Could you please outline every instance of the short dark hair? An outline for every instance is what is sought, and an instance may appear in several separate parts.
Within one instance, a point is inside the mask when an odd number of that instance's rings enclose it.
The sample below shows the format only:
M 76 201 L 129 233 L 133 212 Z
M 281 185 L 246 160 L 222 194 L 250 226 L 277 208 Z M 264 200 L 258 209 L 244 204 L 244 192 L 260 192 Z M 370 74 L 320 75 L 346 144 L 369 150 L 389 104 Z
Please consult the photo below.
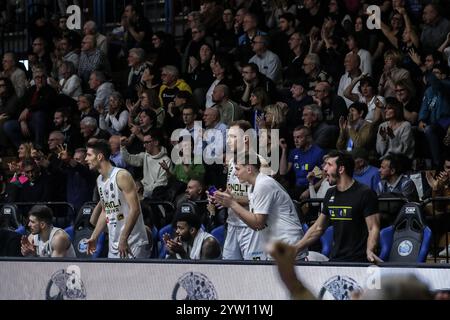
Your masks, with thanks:
M 180 222 L 178 221 L 186 222 L 189 226 L 190 227 L 196 228 L 197 230 L 200 229 L 201 225 L 201 220 L 199 216 L 197 214 L 193 213 L 184 213 L 180 212 L 176 217 L 175 222 Z
M 245 132 L 250 129 L 252 128 L 251 123 L 245 120 L 237 120 L 232 122 L 231 122 L 229 127 L 238 126 L 239 128 Z
M 159 146 L 163 146 L 163 144 L 164 140 L 163 135 L 161 131 L 157 129 L 152 129 L 147 135 L 151 136 L 152 138 L 152 140 L 154 140 L 158 142 Z
M 284 19 L 290 23 L 294 23 L 295 21 L 295 15 L 290 12 L 288 12 L 281 14 L 279 17 L 279 19 Z
M 34 216 L 39 220 L 51 225 L 53 220 L 53 213 L 52 209 L 45 205 L 34 205 L 29 212 L 29 216 Z
M 351 177 L 353 176 L 354 169 L 355 163 L 353 157 L 350 153 L 343 151 L 339 151 L 333 150 L 335 151 L 332 151 L 328 154 L 329 158 L 337 158 L 336 161 L 337 169 L 341 166 L 343 166 L 347 175 Z
M 99 140 L 92 141 L 87 144 L 87 148 L 89 148 L 93 149 L 95 153 L 100 154 L 100 153 L 104 155 L 105 158 L 108 162 L 111 154 L 111 148 L 109 142 L 103 139 L 97 139 Z
M 364 85 L 367 85 L 372 88 L 372 90 L 375 95 L 379 93 L 378 92 L 377 84 L 374 78 L 370 76 L 365 76 L 367 77 L 363 77 L 360 81 L 360 84 L 358 88 L 359 92 L 362 93 L 362 89 L 360 88 Z
M 360 114 L 362 111 L 362 118 L 364 119 L 366 116 L 368 112 L 368 108 L 366 104 L 361 102 L 354 102 L 349 106 L 349 110 L 351 108 L 353 108 L 359 112 Z

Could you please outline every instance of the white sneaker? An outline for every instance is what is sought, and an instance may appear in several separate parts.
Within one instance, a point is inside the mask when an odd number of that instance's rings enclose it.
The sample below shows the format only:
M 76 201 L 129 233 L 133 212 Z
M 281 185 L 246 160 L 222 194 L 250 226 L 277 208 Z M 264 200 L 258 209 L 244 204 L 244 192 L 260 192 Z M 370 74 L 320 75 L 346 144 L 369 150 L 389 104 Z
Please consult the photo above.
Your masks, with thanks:
M 449 257 L 450 255 L 450 245 L 448 245 L 448 247 L 443 249 L 443 250 L 439 252 L 439 257 L 446 257 L 448 253 Z

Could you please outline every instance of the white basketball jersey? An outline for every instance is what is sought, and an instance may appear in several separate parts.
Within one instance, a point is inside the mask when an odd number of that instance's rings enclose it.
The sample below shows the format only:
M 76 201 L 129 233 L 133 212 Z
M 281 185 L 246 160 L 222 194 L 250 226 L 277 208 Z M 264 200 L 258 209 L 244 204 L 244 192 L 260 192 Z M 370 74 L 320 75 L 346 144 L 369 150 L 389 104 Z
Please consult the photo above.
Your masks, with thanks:
M 114 167 L 109 177 L 104 182 L 101 174 L 97 179 L 97 183 L 99 194 L 105 210 L 109 236 L 109 255 L 119 255 L 118 248 L 120 235 L 125 225 L 129 212 L 129 207 L 123 193 L 120 189 L 117 183 L 117 175 L 121 168 Z M 134 246 L 141 246 L 149 243 L 146 232 L 140 205 L 139 203 L 139 215 L 135 225 L 128 239 L 128 243 L 132 251 Z
M 53 249 L 51 244 L 55 234 L 59 231 L 66 233 L 64 230 L 56 227 L 52 227 L 48 240 L 44 242 L 40 237 L 40 235 L 34 235 L 34 245 L 36 249 L 37 255 L 40 257 L 52 257 Z M 69 249 L 66 252 L 65 257 L 75 258 L 76 254 L 73 246 L 71 242 Z M 70 237 L 66 234 L 68 238 Z
M 251 184 L 245 183 L 240 183 L 238 178 L 236 175 L 235 161 L 230 160 L 228 166 L 227 184 L 227 188 L 232 189 L 232 194 L 235 199 L 243 199 L 248 200 L 248 192 Z M 228 215 L 227 222 L 229 225 L 247 227 L 247 226 L 236 214 L 230 207 L 228 210 Z M 248 209 L 248 205 L 244 208 Z

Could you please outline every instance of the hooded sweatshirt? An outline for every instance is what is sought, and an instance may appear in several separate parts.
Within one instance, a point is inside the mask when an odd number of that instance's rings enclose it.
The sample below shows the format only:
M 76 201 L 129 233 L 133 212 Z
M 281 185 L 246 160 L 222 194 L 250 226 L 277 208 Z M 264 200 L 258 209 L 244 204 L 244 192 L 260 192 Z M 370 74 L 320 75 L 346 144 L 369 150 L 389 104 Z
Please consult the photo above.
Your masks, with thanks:
M 138 154 L 132 155 L 129 154 L 126 148 L 122 146 L 121 149 L 121 153 L 124 160 L 127 164 L 138 167 L 143 167 L 143 178 L 141 181 L 143 185 L 144 189 L 144 197 L 150 197 L 154 189 L 159 186 L 166 186 L 168 183 L 168 176 L 166 171 L 161 167 L 160 162 L 165 161 L 167 165 L 171 168 L 172 166 L 172 160 L 168 157 L 166 148 L 161 146 L 161 151 L 156 155 L 153 156 L 146 152 L 142 152 Z

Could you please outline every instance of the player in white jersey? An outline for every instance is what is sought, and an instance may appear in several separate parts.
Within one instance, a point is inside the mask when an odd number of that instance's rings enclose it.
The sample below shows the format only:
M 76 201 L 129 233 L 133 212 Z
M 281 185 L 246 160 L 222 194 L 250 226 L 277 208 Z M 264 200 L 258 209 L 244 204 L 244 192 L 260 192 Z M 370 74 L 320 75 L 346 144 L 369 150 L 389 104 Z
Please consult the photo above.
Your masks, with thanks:
M 230 192 L 216 192 L 214 197 L 217 203 L 228 208 L 232 208 L 237 215 L 252 229 L 258 232 L 260 236 L 256 245 L 264 249 L 269 241 L 279 240 L 293 245 L 303 237 L 303 233 L 300 221 L 294 204 L 285 190 L 276 180 L 264 174 L 259 172 L 260 164 L 259 157 L 246 154 L 244 164 L 236 164 L 236 174 L 241 182 L 246 182 L 252 184 L 248 194 L 249 200 L 249 209 L 242 207 L 234 198 Z M 307 254 L 306 249 L 298 253 L 297 259 L 304 259 Z
M 98 140 L 87 145 L 87 153 L 86 160 L 91 170 L 97 170 L 101 173 L 97 179 L 97 185 L 100 197 L 101 212 L 91 237 L 88 241 L 88 252 L 91 254 L 95 252 L 97 240 L 102 230 L 107 226 L 109 235 L 109 247 L 108 258 L 149 258 L 151 251 L 135 186 L 134 180 L 128 171 L 112 166 L 109 160 L 111 150 L 107 141 L 103 140 Z
M 75 258 L 76 256 L 74 248 L 67 233 L 62 229 L 52 226 L 53 215 L 52 210 L 48 207 L 44 205 L 34 205 L 29 212 L 29 221 L 28 225 L 32 233 L 28 237 L 24 236 L 21 242 L 21 252 L 23 256 L 54 257 L 66 257 Z
M 228 208 L 227 231 L 222 256 L 224 260 L 256 260 L 265 259 L 264 250 L 259 239 L 261 235 L 258 231 L 252 229 L 243 221 L 236 214 L 232 208 Z M 251 129 L 250 123 L 246 121 L 241 120 L 231 123 L 228 131 L 227 142 L 228 150 L 231 151 L 231 157 L 228 161 L 227 188 L 243 208 L 248 208 L 248 191 L 251 185 L 247 183 L 241 183 L 236 175 L 235 166 L 238 151 L 248 151 L 249 147 L 249 142 L 251 138 L 247 130 Z

